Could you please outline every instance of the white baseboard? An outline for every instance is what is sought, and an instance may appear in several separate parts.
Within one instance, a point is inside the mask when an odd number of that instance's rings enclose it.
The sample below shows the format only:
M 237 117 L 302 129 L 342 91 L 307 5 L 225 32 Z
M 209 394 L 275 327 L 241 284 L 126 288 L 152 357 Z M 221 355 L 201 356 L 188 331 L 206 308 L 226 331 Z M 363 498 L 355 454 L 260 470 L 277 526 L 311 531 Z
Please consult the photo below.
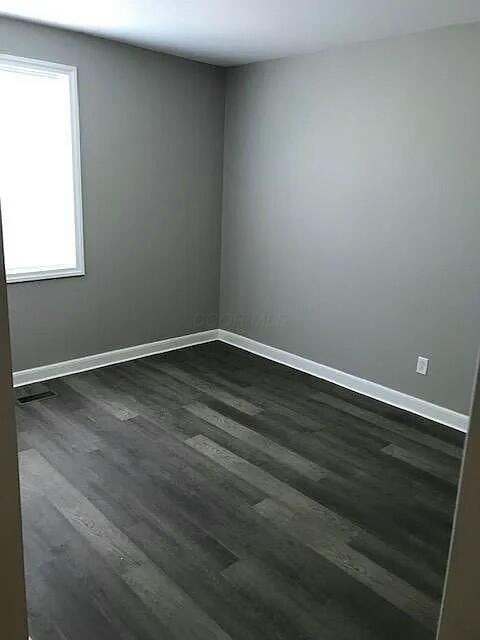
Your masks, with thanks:
M 218 339 L 218 329 L 206 331 L 175 337 L 154 342 L 120 349 L 70 360 L 24 370 L 13 372 L 13 383 L 15 387 L 42 381 L 127 361 L 135 359 L 212 341 Z
M 79 358 L 71 360 L 14 372 L 13 381 L 15 387 L 89 370 L 199 344 L 218 340 L 317 377 L 321 378 L 367 396 L 464 432 L 468 430 L 469 417 L 465 415 L 347 373 L 234 333 L 220 329 L 214 329 L 195 333 Z
M 220 329 L 218 333 L 218 339 L 229 344 L 309 374 L 326 380 L 359 393 L 461 431 L 467 433 L 469 420 L 468 416 L 386 387 L 316 362 L 228 331 Z

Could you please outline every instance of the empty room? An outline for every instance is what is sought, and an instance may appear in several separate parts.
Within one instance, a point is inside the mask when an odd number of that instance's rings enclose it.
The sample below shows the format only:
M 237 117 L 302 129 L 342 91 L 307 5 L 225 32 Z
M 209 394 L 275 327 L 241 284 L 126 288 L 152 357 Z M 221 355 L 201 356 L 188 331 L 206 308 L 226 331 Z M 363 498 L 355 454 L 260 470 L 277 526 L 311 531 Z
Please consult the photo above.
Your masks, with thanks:
M 480 4 L 472 0 L 256 0 L 60 2 L 0 0 L 0 368 L 0 482 L 2 570 L 0 638 L 15 640 L 479 640 L 480 579 L 480 391 L 475 392 L 480 331 L 480 125 Z

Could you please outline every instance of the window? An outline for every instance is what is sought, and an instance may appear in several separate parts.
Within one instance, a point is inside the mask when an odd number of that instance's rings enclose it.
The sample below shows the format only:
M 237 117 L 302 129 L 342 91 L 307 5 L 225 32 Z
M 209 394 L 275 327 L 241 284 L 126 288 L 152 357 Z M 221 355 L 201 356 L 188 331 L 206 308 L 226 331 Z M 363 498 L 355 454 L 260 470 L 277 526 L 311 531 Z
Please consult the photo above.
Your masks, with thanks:
M 13 282 L 80 275 L 84 274 L 81 189 L 77 85 L 75 68 L 51 63 L 4 56 L 0 56 L 0 202 L 2 217 L 5 261 L 7 282 Z

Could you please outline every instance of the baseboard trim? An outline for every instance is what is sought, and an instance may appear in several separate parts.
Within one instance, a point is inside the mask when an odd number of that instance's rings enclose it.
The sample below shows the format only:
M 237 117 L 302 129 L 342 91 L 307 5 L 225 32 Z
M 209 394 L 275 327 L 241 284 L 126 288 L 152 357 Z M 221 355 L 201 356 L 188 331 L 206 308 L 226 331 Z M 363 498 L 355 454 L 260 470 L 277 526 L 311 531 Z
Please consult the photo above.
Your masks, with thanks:
M 24 370 L 13 372 L 13 383 L 15 387 L 73 374 L 144 357 L 218 340 L 263 357 L 336 384 L 364 395 L 421 416 L 463 432 L 467 432 L 469 420 L 468 416 L 381 385 L 271 346 L 261 343 L 250 338 L 221 329 L 213 329 L 134 346 Z
M 166 339 L 150 343 L 129 347 L 52 364 L 13 372 L 13 383 L 15 387 L 73 374 L 144 357 L 213 341 L 218 339 L 218 330 L 215 329 Z
M 219 328 L 218 339 L 223 342 L 298 370 L 326 380 L 364 395 L 405 410 L 463 432 L 468 431 L 469 416 L 403 393 L 376 383 L 310 360 L 289 352 L 267 345 L 246 337 Z

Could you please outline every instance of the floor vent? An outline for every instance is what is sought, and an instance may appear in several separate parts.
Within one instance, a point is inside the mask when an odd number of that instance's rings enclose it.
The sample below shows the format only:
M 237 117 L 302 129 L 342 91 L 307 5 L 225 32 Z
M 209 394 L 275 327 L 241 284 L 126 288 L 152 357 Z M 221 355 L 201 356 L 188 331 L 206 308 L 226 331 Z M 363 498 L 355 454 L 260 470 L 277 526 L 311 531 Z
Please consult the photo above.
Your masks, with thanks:
M 24 396 L 17 399 L 18 403 L 22 405 L 32 402 L 45 399 L 47 398 L 56 397 L 57 394 L 53 391 L 49 390 L 47 391 Z

